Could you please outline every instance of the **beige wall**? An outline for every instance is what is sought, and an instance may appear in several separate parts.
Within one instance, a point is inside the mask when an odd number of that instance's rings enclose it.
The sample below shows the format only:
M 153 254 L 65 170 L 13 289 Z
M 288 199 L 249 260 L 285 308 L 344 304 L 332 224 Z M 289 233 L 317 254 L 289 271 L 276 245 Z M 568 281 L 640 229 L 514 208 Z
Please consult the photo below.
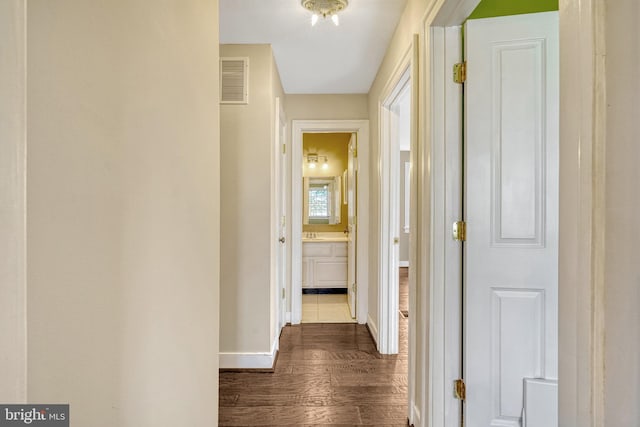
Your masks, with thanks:
M 217 425 L 217 392 L 219 235 L 218 10 L 217 0 L 168 0 L 151 6 L 142 0 L 104 2 L 93 0 L 31 0 L 28 4 L 28 163 L 27 167 L 28 303 L 28 401 L 71 403 L 72 425 L 89 427 L 182 425 L 209 426 Z
M 640 239 L 640 192 L 637 187 L 640 182 L 640 143 L 638 137 L 640 133 L 640 84 L 638 80 L 640 73 L 640 31 L 637 24 L 640 20 L 640 4 L 635 0 L 607 1 L 606 22 L 607 123 L 606 142 L 606 195 L 605 280 L 605 425 L 610 426 L 640 426 L 640 322 L 640 270 L 638 246 Z
M 0 301 L 0 375 L 0 402 L 9 403 L 20 403 L 26 401 L 26 288 L 25 259 L 26 243 L 25 220 L 26 208 L 25 204 L 26 116 L 25 112 L 26 98 L 26 54 L 25 47 L 26 35 L 25 2 L 21 0 L 8 0 L 0 2 L 0 77 L 0 237 Z
M 367 104 L 368 96 L 364 94 L 313 95 L 289 94 L 286 97 L 286 112 L 288 120 L 349 120 L 368 119 L 368 109 Z
M 275 74 L 272 50 L 269 45 L 220 45 L 221 56 L 249 57 L 249 105 L 221 105 L 221 198 L 222 202 L 221 227 L 222 248 L 221 259 L 221 320 L 220 351 L 227 353 L 246 353 L 269 352 L 272 346 L 274 305 L 272 295 L 275 290 L 271 267 L 272 263 L 271 214 L 273 195 L 271 164 L 275 134 L 275 96 L 281 91 L 274 89 Z

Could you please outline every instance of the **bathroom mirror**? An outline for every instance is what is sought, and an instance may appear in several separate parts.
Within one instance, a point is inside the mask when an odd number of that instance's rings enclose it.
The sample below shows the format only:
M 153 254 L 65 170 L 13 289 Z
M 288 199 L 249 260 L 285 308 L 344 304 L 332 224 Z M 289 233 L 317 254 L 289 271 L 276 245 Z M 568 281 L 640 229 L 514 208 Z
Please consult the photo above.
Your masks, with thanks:
M 341 188 L 341 176 L 333 177 L 307 177 L 303 178 L 303 222 L 305 225 L 316 224 L 341 224 L 341 207 L 342 203 Z

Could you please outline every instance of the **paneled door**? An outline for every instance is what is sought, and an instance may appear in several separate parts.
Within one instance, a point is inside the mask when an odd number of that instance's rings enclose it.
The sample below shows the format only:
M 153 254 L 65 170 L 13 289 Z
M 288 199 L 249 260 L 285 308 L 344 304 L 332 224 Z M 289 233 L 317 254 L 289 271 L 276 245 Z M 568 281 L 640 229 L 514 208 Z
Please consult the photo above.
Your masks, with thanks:
M 559 147 L 558 111 L 558 16 L 556 12 L 543 13 L 467 21 L 465 37 L 467 76 L 465 87 L 465 202 L 466 240 L 464 244 L 464 377 L 466 385 L 465 425 L 469 427 L 522 427 L 523 385 L 525 378 L 557 379 L 558 365 L 557 277 L 558 251 L 558 155 Z
M 357 184 L 357 165 L 356 161 L 357 151 L 357 140 L 355 132 L 351 137 L 348 148 L 348 162 L 346 186 L 348 221 L 347 263 L 347 281 L 348 293 L 347 291 L 349 309 L 352 318 L 356 318 L 357 282 L 356 272 L 357 260 L 356 241 L 357 243 L 357 208 L 356 210 L 357 196 L 356 192 Z

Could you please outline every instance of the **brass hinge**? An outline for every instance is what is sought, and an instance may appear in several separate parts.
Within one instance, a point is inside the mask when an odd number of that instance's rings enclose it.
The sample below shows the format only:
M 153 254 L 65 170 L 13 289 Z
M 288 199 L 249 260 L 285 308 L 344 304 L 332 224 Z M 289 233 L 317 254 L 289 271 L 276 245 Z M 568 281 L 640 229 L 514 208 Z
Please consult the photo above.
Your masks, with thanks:
M 454 381 L 454 397 L 459 400 L 463 400 L 463 402 L 466 398 L 466 388 L 465 383 L 463 379 L 458 379 Z
M 282 295 L 282 299 L 285 299 L 286 293 L 285 288 L 282 288 L 282 292 L 281 293 Z
M 466 241 L 466 223 L 463 221 L 458 221 L 453 224 L 453 240 L 458 241 Z
M 286 144 L 282 144 L 282 154 L 286 154 Z
M 356 158 L 357 158 L 357 153 L 358 151 L 356 146 L 354 146 L 351 151 L 352 151 L 353 157 Z
M 354 282 L 352 285 L 352 290 L 355 294 L 357 291 L 357 283 Z
M 457 83 L 461 84 L 466 82 L 467 68 L 466 62 L 462 62 L 454 65 L 453 70 L 453 79 L 455 83 Z

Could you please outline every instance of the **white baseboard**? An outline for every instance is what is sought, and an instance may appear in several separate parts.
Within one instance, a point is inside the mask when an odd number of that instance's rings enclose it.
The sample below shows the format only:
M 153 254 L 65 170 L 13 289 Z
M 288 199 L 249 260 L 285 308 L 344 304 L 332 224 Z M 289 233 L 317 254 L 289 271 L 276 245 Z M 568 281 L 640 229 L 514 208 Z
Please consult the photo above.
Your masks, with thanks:
M 409 261 L 399 261 L 399 267 L 409 267 Z
M 378 347 L 378 329 L 376 323 L 371 319 L 370 315 L 367 315 L 367 324 L 373 338 L 376 344 L 376 347 Z
M 287 323 L 291 323 L 291 312 L 286 312 L 285 317 L 285 322 Z
M 240 353 L 226 352 L 219 352 L 219 369 L 270 369 L 273 367 L 278 347 L 278 341 L 277 339 L 273 341 L 271 352 Z

